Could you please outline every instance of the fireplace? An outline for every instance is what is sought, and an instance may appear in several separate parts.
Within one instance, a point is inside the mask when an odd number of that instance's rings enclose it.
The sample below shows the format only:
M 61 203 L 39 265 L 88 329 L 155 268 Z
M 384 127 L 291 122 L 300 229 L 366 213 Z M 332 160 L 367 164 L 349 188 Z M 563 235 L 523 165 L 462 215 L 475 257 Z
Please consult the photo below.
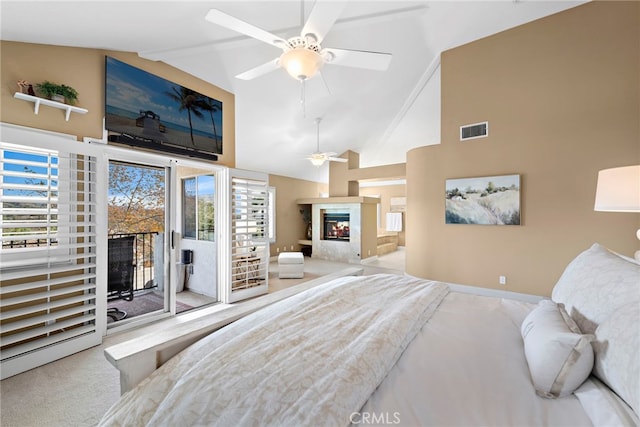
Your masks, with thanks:
M 348 212 L 344 213 L 338 213 L 324 212 L 323 217 L 323 234 L 322 238 L 325 240 L 346 241 L 346 242 L 350 241 L 350 224 L 349 226 L 350 215 Z

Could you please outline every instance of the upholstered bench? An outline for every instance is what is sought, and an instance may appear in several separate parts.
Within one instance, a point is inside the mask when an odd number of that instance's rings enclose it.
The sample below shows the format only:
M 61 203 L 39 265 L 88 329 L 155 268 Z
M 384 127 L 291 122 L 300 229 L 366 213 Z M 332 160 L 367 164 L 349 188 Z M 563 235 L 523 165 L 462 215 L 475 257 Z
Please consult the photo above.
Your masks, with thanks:
M 279 278 L 304 278 L 304 258 L 302 252 L 283 252 L 278 255 Z

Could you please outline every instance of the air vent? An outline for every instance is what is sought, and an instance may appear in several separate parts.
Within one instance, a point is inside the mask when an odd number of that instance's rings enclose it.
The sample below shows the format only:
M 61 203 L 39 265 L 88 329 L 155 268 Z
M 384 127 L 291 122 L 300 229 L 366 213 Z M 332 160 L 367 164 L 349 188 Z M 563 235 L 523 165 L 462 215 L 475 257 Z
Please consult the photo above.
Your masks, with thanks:
M 488 122 L 483 122 L 474 124 L 466 125 L 460 127 L 460 140 L 462 141 L 472 139 L 487 137 L 488 135 Z

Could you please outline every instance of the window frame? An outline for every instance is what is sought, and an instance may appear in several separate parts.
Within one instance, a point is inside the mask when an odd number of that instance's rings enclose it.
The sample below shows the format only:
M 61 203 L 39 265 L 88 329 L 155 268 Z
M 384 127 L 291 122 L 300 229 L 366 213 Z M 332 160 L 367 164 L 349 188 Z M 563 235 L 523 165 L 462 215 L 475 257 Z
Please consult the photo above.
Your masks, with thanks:
M 216 242 L 216 220 L 215 216 L 216 204 L 216 175 L 212 173 L 190 176 L 185 176 L 180 178 L 181 182 L 180 189 L 181 187 L 181 230 L 183 239 L 204 242 Z M 198 179 L 202 177 L 210 177 L 213 181 L 214 194 L 212 199 L 214 204 L 214 212 L 212 220 L 213 229 L 211 239 L 204 239 L 200 237 L 200 207 L 199 184 Z M 185 194 L 185 183 L 190 180 L 194 180 L 195 202 L 195 236 L 187 235 L 186 232 L 186 224 L 187 220 L 185 203 L 186 199 Z
M 269 195 L 267 215 L 268 219 L 267 227 L 268 237 L 270 243 L 276 243 L 276 187 L 272 186 L 268 186 L 268 193 Z
M 54 157 L 58 160 L 54 167 L 52 161 L 47 162 L 48 175 L 53 168 L 57 169 L 56 186 L 54 191 L 57 192 L 57 197 L 53 198 L 48 193 L 47 209 L 52 209 L 50 205 L 56 205 L 57 217 L 55 224 L 50 224 L 46 226 L 48 230 L 54 227 L 58 230 L 54 233 L 47 232 L 47 235 L 56 235 L 56 245 L 47 244 L 43 246 L 15 248 L 5 248 L 0 244 L 0 254 L 3 259 L 3 270 L 30 268 L 47 264 L 53 264 L 58 265 L 72 263 L 73 252 L 70 247 L 70 228 L 68 217 L 59 211 L 61 206 L 68 206 L 75 202 L 75 193 L 68 190 L 71 182 L 68 174 L 71 173 L 70 162 L 70 153 L 59 150 L 30 147 L 28 149 L 24 147 L 8 148 L 0 147 L 0 159 L 2 159 L 0 172 L 0 190 L 3 190 L 4 176 L 5 152 L 21 153 L 41 156 Z M 0 223 L 3 219 L 2 201 L 0 199 Z M 24 259 L 33 259 L 34 263 L 26 265 Z

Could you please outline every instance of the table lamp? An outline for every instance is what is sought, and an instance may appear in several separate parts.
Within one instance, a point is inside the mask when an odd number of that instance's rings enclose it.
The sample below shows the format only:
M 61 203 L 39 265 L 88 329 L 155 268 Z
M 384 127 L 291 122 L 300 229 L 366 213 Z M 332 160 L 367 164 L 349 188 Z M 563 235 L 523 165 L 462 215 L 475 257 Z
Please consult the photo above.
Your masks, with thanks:
M 640 212 L 640 164 L 631 166 L 612 168 L 599 171 L 597 185 L 594 210 L 606 212 Z M 640 261 L 640 250 L 635 252 L 635 259 Z M 640 239 L 640 229 L 636 232 L 636 236 Z

